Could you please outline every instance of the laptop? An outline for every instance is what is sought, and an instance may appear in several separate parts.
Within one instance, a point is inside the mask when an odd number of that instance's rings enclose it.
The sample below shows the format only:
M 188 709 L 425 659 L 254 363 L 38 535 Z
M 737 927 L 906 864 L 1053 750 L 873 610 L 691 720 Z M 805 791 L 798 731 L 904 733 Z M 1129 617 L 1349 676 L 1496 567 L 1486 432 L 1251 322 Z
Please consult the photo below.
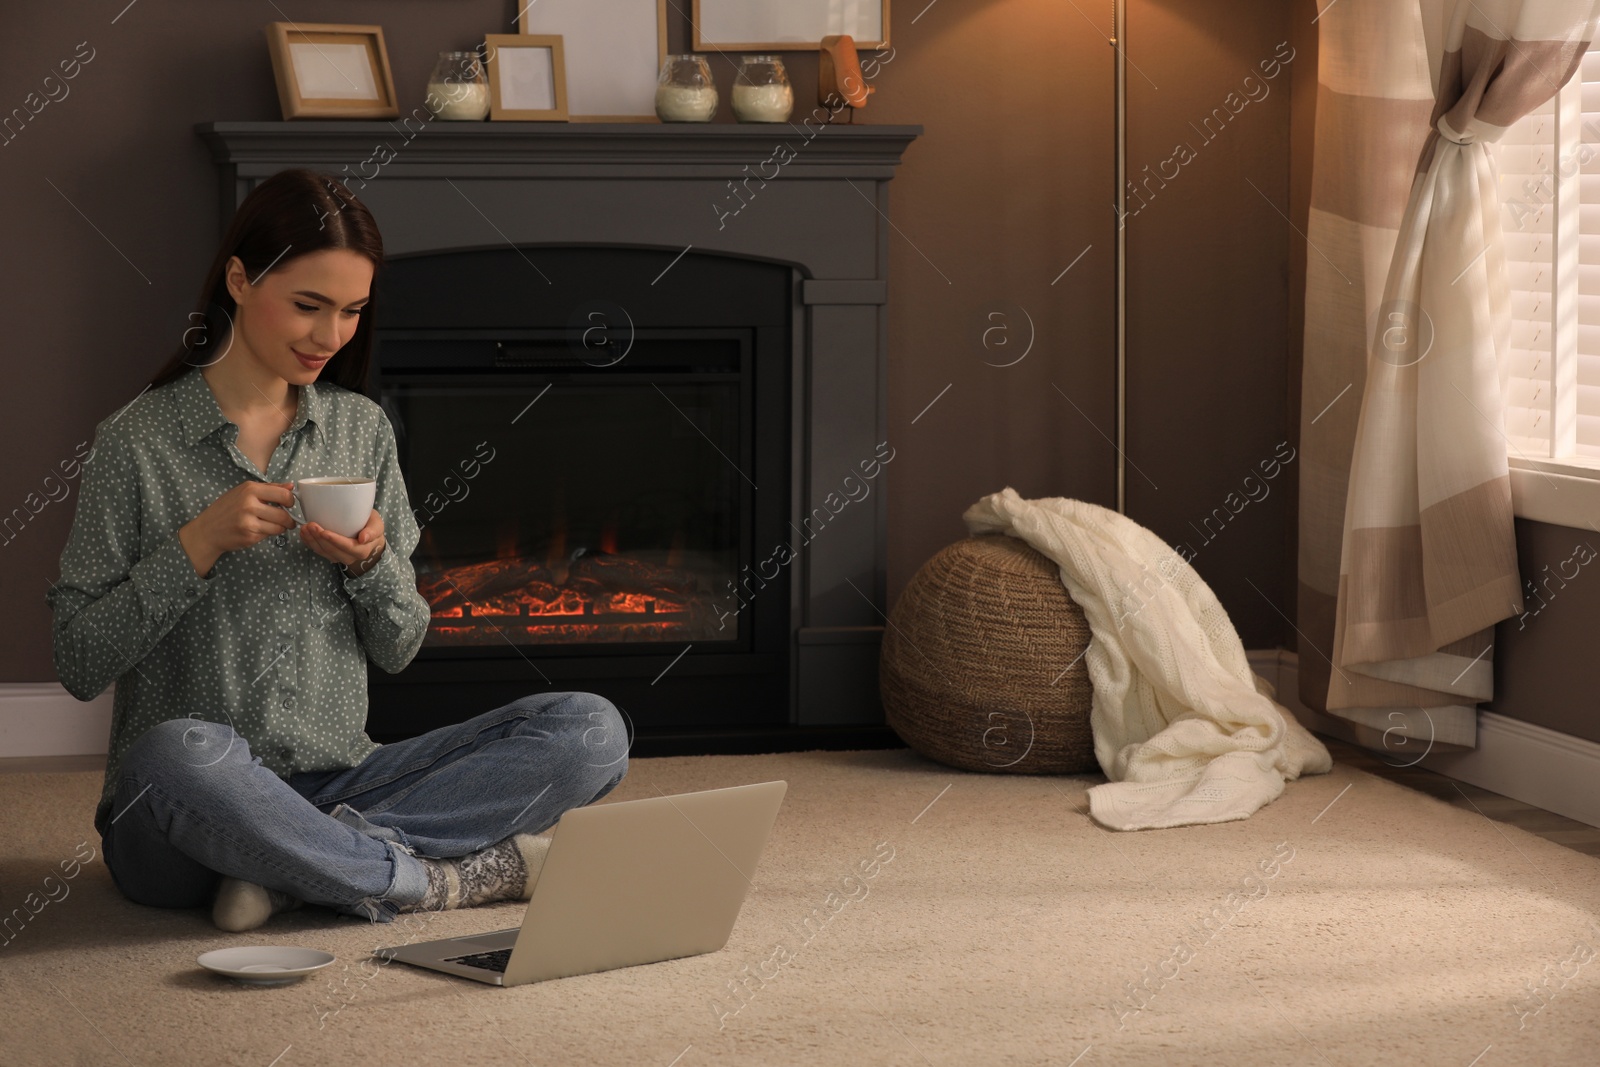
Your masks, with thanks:
M 558 822 L 520 928 L 374 949 L 372 954 L 494 985 L 512 986 L 713 952 L 727 944 L 787 787 L 783 780 L 569 809 Z

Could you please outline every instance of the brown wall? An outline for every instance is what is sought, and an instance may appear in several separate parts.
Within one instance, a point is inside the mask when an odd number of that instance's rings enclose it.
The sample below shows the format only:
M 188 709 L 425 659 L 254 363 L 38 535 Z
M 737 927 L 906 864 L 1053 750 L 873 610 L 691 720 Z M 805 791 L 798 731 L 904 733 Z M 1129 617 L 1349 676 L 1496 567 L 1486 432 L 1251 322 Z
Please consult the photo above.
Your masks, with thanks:
M 1104 435 L 1114 437 L 1112 95 L 1109 5 L 1095 6 L 1089 16 L 1053 0 L 990 3 L 942 0 L 911 25 L 920 3 L 894 8 L 896 58 L 873 101 L 874 121 L 921 122 L 927 131 L 909 150 L 891 191 L 895 223 L 904 236 L 891 245 L 889 415 L 891 439 L 901 443 L 889 489 L 889 593 L 892 600 L 927 558 L 966 532 L 960 516 L 978 498 L 1009 486 L 1025 497 L 1067 496 L 1114 504 L 1114 451 Z
M 1298 52 L 1292 75 L 1290 103 L 1290 217 L 1293 221 L 1290 235 L 1286 397 L 1286 423 L 1292 440 L 1299 441 L 1305 311 L 1306 258 L 1310 251 L 1306 240 L 1311 192 L 1317 87 L 1318 39 L 1316 24 L 1318 5 L 1315 0 L 1294 0 L 1290 12 L 1290 43 Z M 1287 621 L 1297 618 L 1298 567 L 1299 471 L 1298 463 L 1286 473 L 1284 489 L 1284 526 L 1285 544 L 1281 606 L 1285 616 L 1285 646 L 1295 648 L 1299 639 Z
M 931 553 L 965 533 L 959 516 L 976 498 L 1009 485 L 1025 496 L 1068 496 L 1113 503 L 1112 96 L 1109 7 L 1042 0 L 943 0 L 928 8 L 895 5 L 893 57 L 881 67 L 863 122 L 924 124 L 892 186 L 889 436 L 898 451 L 889 486 L 891 598 Z M 86 40 L 95 51 L 62 100 L 48 104 L 0 154 L 0 204 L 11 417 L 0 423 L 0 514 L 20 505 L 104 418 L 131 400 L 177 341 L 219 234 L 216 171 L 192 128 L 196 122 L 279 118 L 262 28 L 277 13 L 248 6 L 173 0 L 91 20 L 62 5 L 17 5 L 0 40 L 0 112 L 17 105 Z M 1160 489 L 1129 468 L 1129 513 L 1172 539 L 1219 506 L 1287 432 L 1290 228 L 1265 200 L 1285 209 L 1289 198 L 1290 82 L 1307 63 L 1302 51 L 1261 102 L 1253 102 L 1130 223 L 1129 455 Z M 1160 89 L 1130 69 L 1132 169 L 1155 163 L 1288 35 L 1288 16 L 1271 0 L 1133 0 L 1128 53 Z M 1285 527 L 1293 464 L 1264 500 L 1249 504 L 1195 559 L 1253 648 L 1281 644 L 1286 584 Z M 513 2 L 478 0 L 410 4 L 352 0 L 297 6 L 296 20 L 383 24 L 403 112 L 418 106 L 436 51 L 474 47 L 486 32 L 513 32 Z M 0 548 L 0 594 L 8 608 L 0 681 L 53 678 L 45 599 L 75 507 L 77 484 Z M 815 54 L 784 53 L 801 102 L 815 99 Z M 688 52 L 687 19 L 672 15 L 668 49 Z M 734 66 L 712 59 L 726 98 Z
M 1496 699 L 1485 707 L 1503 715 L 1600 743 L 1600 655 L 1596 654 L 1596 635 L 1600 633 L 1600 536 L 1591 529 L 1565 527 L 1517 520 L 1518 564 L 1525 582 L 1537 586 L 1537 596 L 1525 592 L 1525 615 L 1502 622 L 1496 629 Z
M 1128 219 L 1128 514 L 1183 550 L 1228 610 L 1247 647 L 1274 647 L 1284 639 L 1284 530 L 1287 503 L 1293 499 L 1294 440 L 1286 426 L 1288 277 L 1291 230 L 1288 220 L 1290 87 L 1304 59 L 1290 42 L 1289 14 L 1282 4 L 1251 0 L 1133 0 L 1128 19 L 1129 176 L 1136 186 Z

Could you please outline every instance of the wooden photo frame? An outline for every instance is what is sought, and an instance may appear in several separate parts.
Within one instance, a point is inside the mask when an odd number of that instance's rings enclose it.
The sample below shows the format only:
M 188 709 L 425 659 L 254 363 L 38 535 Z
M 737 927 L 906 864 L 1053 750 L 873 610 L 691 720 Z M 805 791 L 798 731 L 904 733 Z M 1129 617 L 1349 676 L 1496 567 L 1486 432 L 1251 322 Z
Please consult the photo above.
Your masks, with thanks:
M 562 40 L 566 77 L 566 95 L 571 122 L 660 122 L 655 112 L 655 91 L 667 52 L 667 0 L 541 0 L 523 6 L 518 16 L 519 35 L 559 36 Z
M 485 36 L 487 74 L 490 87 L 490 120 L 568 121 L 563 40 L 560 35 L 524 34 L 494 34 Z
M 265 27 L 283 119 L 310 118 L 396 118 L 399 114 L 382 28 L 376 25 L 320 24 L 273 22 Z
M 890 0 L 861 0 L 857 4 L 842 5 L 836 0 L 693 0 L 691 19 L 694 51 L 816 51 L 824 36 L 849 35 L 859 50 L 889 48 Z M 843 5 L 861 12 L 849 18 L 836 14 Z

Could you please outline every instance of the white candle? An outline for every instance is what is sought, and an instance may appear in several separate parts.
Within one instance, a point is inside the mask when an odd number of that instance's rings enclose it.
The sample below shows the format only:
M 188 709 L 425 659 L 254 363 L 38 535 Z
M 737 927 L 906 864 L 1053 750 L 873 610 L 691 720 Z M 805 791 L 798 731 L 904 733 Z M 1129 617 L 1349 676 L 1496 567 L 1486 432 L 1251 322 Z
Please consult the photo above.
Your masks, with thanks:
M 689 86 L 661 85 L 656 88 L 655 106 L 658 117 L 665 121 L 708 122 L 715 112 L 718 100 L 716 88 L 708 86 Z
M 736 116 L 740 121 L 753 122 L 780 122 L 787 119 L 793 107 L 793 88 L 787 84 L 775 84 L 757 85 L 735 84 L 733 91 L 733 106 Z
M 490 97 L 488 84 L 473 82 L 458 82 L 452 83 L 434 82 L 428 84 L 429 100 L 437 106 L 436 117 L 451 120 L 482 120 L 487 116 L 490 106 Z

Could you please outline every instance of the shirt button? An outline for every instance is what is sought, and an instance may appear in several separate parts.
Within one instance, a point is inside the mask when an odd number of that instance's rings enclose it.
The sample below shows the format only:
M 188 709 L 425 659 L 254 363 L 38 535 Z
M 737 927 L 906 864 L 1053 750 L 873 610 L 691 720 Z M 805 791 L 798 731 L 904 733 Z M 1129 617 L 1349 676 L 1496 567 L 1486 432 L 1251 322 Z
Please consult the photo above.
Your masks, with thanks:
M 287 709 L 292 709 L 294 705 L 294 700 L 292 696 L 288 697 L 285 697 L 282 702 L 282 706 Z
M 186 589 L 187 596 L 192 597 L 197 596 L 197 591 L 194 587 L 190 587 Z
M 280 591 L 279 596 L 281 601 L 287 602 L 289 599 L 289 594 L 285 591 Z

